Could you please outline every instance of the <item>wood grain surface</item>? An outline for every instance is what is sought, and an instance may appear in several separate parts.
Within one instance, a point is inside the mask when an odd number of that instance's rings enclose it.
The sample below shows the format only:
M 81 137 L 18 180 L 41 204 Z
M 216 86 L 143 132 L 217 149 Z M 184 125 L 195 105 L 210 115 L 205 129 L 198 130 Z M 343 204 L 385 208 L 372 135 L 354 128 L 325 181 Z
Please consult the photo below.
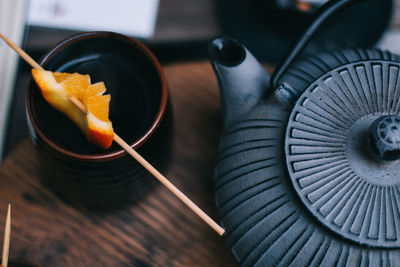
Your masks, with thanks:
M 221 238 L 165 188 L 159 184 L 138 203 L 111 212 L 95 213 L 72 206 L 62 201 L 40 182 L 40 171 L 35 147 L 27 136 L 6 159 L 0 167 L 0 229 L 4 229 L 5 218 L 8 203 L 12 203 L 12 221 L 10 257 L 27 260 L 42 266 L 227 266 L 238 266 L 233 257 Z M 170 89 L 174 117 L 173 154 L 165 175 L 213 218 L 216 218 L 213 194 L 213 171 L 220 128 L 220 108 L 217 81 L 210 64 L 206 61 L 164 66 Z

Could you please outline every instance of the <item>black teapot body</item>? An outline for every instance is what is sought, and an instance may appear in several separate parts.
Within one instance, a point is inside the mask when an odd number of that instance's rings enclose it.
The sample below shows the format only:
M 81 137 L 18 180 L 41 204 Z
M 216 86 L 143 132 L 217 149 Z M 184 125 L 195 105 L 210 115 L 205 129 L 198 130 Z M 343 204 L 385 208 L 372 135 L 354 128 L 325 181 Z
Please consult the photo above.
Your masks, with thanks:
M 210 57 L 221 88 L 224 129 L 221 136 L 215 172 L 215 199 L 221 224 L 227 229 L 226 240 L 238 262 L 244 266 L 387 266 L 400 266 L 400 159 L 400 56 L 374 49 L 352 49 L 330 52 L 295 62 L 295 56 L 306 43 L 305 39 L 288 54 L 286 60 L 271 77 L 244 46 L 227 37 L 220 37 L 210 44 Z M 337 1 L 321 13 L 328 14 L 337 5 L 356 1 Z

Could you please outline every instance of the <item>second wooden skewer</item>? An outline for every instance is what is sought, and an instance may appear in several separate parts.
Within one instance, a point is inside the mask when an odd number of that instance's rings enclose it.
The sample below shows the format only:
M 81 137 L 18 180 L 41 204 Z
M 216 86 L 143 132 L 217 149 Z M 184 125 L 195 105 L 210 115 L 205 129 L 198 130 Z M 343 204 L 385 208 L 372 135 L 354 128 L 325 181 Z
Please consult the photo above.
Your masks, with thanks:
M 119 144 L 122 148 L 136 160 L 157 179 L 164 185 L 177 197 L 196 214 L 214 230 L 221 236 L 225 233 L 225 230 L 219 225 L 202 210 L 164 176 L 146 160 L 138 153 L 127 144 L 124 140 L 114 133 L 114 141 Z M 0 37 L 13 49 L 15 50 L 18 55 L 34 68 L 44 70 L 42 66 L 41 66 L 20 48 L 12 42 L 6 37 L 0 33 Z M 74 98 L 70 98 L 71 102 L 72 102 L 81 110 L 86 113 L 86 108 L 78 99 Z
M 3 247 L 2 256 L 2 262 L 0 267 L 7 267 L 8 263 L 9 253 L 10 244 L 11 226 L 11 204 L 9 204 L 7 213 L 6 220 L 4 235 Z

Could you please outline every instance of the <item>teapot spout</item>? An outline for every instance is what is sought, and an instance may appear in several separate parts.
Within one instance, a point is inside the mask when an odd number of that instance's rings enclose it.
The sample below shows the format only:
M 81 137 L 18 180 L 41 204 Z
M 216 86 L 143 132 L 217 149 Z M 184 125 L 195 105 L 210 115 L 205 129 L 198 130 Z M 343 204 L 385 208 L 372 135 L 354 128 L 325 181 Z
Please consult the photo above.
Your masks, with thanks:
M 210 42 L 208 50 L 211 63 L 218 79 L 221 95 L 223 121 L 225 126 L 247 113 L 264 97 L 267 92 L 269 85 L 270 76 L 261 65 L 248 50 L 234 39 L 227 37 L 219 37 Z

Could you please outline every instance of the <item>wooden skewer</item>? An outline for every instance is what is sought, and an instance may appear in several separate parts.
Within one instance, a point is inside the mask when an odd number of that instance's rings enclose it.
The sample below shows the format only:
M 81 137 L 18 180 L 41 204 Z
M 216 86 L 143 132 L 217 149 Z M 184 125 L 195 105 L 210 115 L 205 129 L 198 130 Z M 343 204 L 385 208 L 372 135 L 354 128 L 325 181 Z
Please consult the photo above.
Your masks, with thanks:
M 156 178 L 163 184 L 174 194 L 186 205 L 195 213 L 202 219 L 211 227 L 221 236 L 224 234 L 225 230 L 213 220 L 202 210 L 195 204 L 183 193 L 175 186 L 164 176 L 147 161 L 138 153 L 133 149 L 122 139 L 118 135 L 114 133 L 114 141 L 118 143 L 122 148 L 134 158 L 145 168 Z
M 213 220 L 203 211 L 195 204 L 182 192 L 175 186 L 164 176 L 146 160 L 138 153 L 127 144 L 124 140 L 114 133 L 114 141 L 120 145 L 124 150 L 136 160 L 157 179 L 164 185 L 177 197 L 205 222 L 214 230 L 221 236 L 225 233 L 225 230 Z M 0 32 L 0 37 L 5 40 L 8 45 L 16 51 L 19 56 L 20 56 L 29 64 L 34 68 L 44 70 L 44 69 L 27 54 L 25 52 L 3 35 Z M 85 107 L 78 99 L 74 98 L 70 98 L 71 102 L 72 102 L 81 110 L 85 113 L 87 112 Z
M 175 186 L 163 175 L 146 160 L 128 144 L 120 137 L 114 132 L 114 141 L 117 143 L 129 154 L 137 161 L 157 179 L 164 185 L 174 194 L 185 204 L 211 227 L 220 235 L 224 234 L 225 230 L 220 226 L 195 204 L 183 193 Z M 82 103 L 78 99 L 74 98 L 69 98 L 73 103 L 85 113 L 86 113 L 86 109 Z
M 15 50 L 17 54 L 21 56 L 24 60 L 34 68 L 43 69 L 41 66 L 28 55 L 19 47 L 7 38 L 7 37 L 0 33 L 0 36 L 11 48 Z
M 2 258 L 2 262 L 1 266 L 3 267 L 7 267 L 8 263 L 9 251 L 10 243 L 11 225 L 11 204 L 9 204 L 8 207 L 7 215 L 6 220 L 4 238 L 3 245 Z

